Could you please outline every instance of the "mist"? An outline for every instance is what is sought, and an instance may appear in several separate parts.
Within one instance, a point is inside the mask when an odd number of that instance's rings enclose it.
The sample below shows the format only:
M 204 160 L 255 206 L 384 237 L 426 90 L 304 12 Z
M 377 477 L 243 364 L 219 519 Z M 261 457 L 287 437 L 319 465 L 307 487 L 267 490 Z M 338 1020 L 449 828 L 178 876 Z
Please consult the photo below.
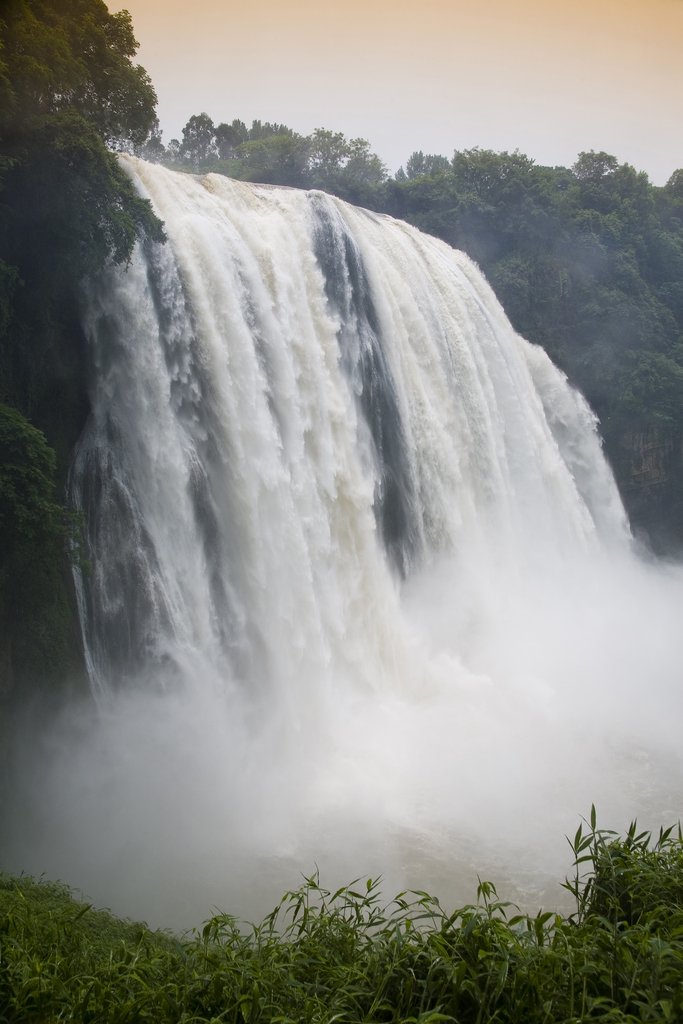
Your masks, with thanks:
M 253 921 L 270 911 L 285 891 L 319 868 L 324 883 L 333 887 L 360 876 L 383 875 L 387 898 L 406 888 L 428 889 L 450 907 L 473 900 L 477 875 L 494 880 L 500 892 L 530 909 L 568 906 L 559 883 L 569 871 L 571 858 L 565 839 L 596 803 L 600 826 L 624 830 L 635 815 L 645 828 L 680 819 L 683 772 L 680 749 L 682 643 L 677 625 L 683 585 L 681 569 L 654 566 L 631 555 L 609 556 L 581 564 L 571 563 L 498 584 L 493 599 L 481 596 L 481 579 L 464 581 L 458 565 L 446 564 L 413 580 L 403 595 L 405 628 L 410 631 L 417 673 L 412 692 L 338 695 L 297 722 L 260 708 L 258 722 L 246 702 L 188 683 L 162 693 L 163 682 L 118 694 L 102 707 L 68 708 L 35 738 L 23 737 L 13 768 L 21 783 L 2 846 L 6 867 L 64 879 L 118 913 L 176 929 L 198 924 L 216 907 Z
M 151 197 L 170 238 L 166 246 L 139 247 L 128 269 L 115 268 L 83 298 L 93 371 L 92 416 L 74 458 L 70 494 L 85 512 L 93 574 L 76 580 L 94 697 L 46 713 L 33 709 L 16 727 L 10 756 L 11 790 L 0 851 L 6 869 L 59 877 L 117 913 L 175 929 L 196 925 L 216 907 L 254 921 L 316 869 L 327 886 L 381 874 L 387 898 L 408 887 L 431 891 L 448 907 L 473 900 L 479 875 L 529 910 L 568 905 L 560 884 L 572 863 L 566 839 L 595 802 L 600 827 L 624 829 L 636 815 L 646 828 L 681 817 L 681 566 L 654 562 L 632 539 L 591 411 L 542 351 L 515 335 L 486 281 L 464 255 L 402 223 L 357 210 L 327 195 L 173 173 L 132 159 L 124 163 L 141 194 Z

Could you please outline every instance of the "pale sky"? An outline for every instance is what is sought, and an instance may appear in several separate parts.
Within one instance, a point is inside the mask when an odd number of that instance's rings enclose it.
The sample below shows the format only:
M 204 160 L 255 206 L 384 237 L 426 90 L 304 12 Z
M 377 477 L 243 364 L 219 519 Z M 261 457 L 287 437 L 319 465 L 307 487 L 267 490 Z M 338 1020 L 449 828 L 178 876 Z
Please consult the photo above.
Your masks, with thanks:
M 319 126 L 368 139 L 393 173 L 415 149 L 452 156 L 454 148 L 520 149 L 541 164 L 572 164 L 580 150 L 605 150 L 647 172 L 660 185 L 683 163 L 683 0 L 403 0 L 250 0 L 126 0 L 141 47 L 137 59 L 151 75 L 159 97 L 159 113 L 165 143 L 180 133 L 189 116 L 206 110 L 216 123 L 234 119 L 284 122 L 304 135 Z

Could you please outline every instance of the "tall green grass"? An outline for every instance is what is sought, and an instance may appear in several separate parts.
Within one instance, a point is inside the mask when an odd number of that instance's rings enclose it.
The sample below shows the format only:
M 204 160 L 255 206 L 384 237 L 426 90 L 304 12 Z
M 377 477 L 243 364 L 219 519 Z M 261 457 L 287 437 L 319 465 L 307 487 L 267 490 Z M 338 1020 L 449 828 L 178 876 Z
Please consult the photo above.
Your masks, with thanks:
M 569 918 L 543 911 L 532 917 L 499 900 L 492 883 L 480 882 L 476 903 L 449 914 L 426 892 L 403 893 L 385 908 L 374 880 L 328 893 L 314 876 L 285 898 L 261 924 L 244 931 L 230 915 L 215 915 L 201 929 L 179 938 L 118 919 L 77 899 L 67 887 L 23 877 L 0 876 L 0 1020 L 8 1022 L 216 1022 L 288 1024 L 350 1022 L 431 1024 L 450 1020 L 461 1024 L 602 1021 L 683 1021 L 683 839 L 680 832 L 638 833 L 634 824 L 624 838 L 597 828 L 594 813 L 573 839 L 575 876 L 564 884 L 576 899 L 576 910 Z

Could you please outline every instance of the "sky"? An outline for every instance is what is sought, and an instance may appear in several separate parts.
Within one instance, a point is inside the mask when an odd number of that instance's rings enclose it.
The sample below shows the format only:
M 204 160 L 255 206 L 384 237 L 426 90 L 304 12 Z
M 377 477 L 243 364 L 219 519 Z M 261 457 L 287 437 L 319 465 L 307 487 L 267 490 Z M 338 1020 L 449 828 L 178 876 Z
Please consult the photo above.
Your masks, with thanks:
M 321 127 L 368 139 L 393 173 L 415 149 L 452 156 L 453 150 L 475 147 L 523 151 L 540 163 L 571 165 L 581 150 L 605 150 L 647 172 L 654 183 L 662 185 L 683 162 L 683 0 L 419 0 L 157 0 L 126 0 L 140 45 L 138 59 L 151 75 L 159 97 L 159 115 L 165 143 L 179 137 L 189 116 L 205 111 L 217 122 L 256 119 L 285 123 L 303 135 Z

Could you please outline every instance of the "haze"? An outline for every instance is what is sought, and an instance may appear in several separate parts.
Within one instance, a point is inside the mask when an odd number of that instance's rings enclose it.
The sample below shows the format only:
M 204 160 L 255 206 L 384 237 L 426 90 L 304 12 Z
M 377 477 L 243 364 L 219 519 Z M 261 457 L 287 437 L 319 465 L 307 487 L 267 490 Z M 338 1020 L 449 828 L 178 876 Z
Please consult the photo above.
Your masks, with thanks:
M 648 172 L 655 184 L 664 184 L 674 170 L 683 165 L 683 136 L 679 130 L 683 94 L 683 0 L 544 0 L 425 0 L 420 4 L 397 0 L 291 0 L 254 0 L 249 4 L 232 0 L 126 0 L 141 45 L 138 58 L 153 78 L 159 97 L 159 112 L 165 142 L 180 135 L 189 115 L 205 110 L 217 121 L 255 118 L 286 123 L 302 134 L 325 127 L 368 138 L 393 173 L 416 148 L 450 156 L 455 148 L 521 149 L 541 163 L 570 165 L 582 149 L 606 150 Z

